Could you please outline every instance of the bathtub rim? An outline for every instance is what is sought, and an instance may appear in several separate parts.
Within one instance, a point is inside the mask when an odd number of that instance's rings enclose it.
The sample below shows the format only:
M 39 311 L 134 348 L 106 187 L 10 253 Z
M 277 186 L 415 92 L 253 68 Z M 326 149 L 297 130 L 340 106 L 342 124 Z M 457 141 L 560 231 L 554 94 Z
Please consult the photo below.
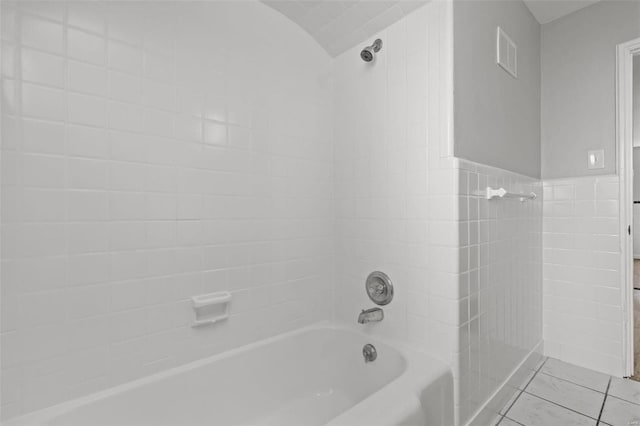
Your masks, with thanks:
M 334 330 L 356 334 L 375 343 L 388 346 L 398 351 L 405 363 L 401 372 L 389 382 L 332 419 L 326 424 L 332 426 L 351 425 L 359 413 L 371 413 L 372 401 L 386 401 L 390 395 L 396 395 L 400 392 L 406 394 L 410 391 L 416 398 L 405 399 L 402 404 L 394 406 L 393 414 L 404 413 L 408 410 L 413 410 L 420 401 L 420 392 L 432 381 L 444 375 L 451 375 L 450 369 L 442 362 L 425 353 L 410 347 L 407 343 L 391 338 L 387 338 L 375 335 L 372 327 L 368 326 L 364 328 L 328 320 L 322 320 L 309 325 L 262 339 L 203 358 L 180 365 L 86 395 L 2 421 L 0 426 L 30 426 L 39 425 L 91 403 L 98 401 L 196 369 L 221 360 L 315 330 Z M 379 413 L 385 417 L 393 412 Z

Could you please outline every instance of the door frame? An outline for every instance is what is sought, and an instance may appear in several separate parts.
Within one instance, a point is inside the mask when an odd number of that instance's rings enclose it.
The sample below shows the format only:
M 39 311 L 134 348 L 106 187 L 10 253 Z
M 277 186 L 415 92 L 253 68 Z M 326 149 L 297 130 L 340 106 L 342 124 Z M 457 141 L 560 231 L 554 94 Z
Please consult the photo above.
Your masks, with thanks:
M 616 55 L 616 138 L 618 171 L 620 186 L 620 218 L 622 285 L 621 299 L 623 316 L 623 366 L 624 376 L 631 376 L 634 370 L 633 283 L 633 234 L 632 230 L 633 216 L 633 57 L 640 54 L 640 37 L 618 45 Z

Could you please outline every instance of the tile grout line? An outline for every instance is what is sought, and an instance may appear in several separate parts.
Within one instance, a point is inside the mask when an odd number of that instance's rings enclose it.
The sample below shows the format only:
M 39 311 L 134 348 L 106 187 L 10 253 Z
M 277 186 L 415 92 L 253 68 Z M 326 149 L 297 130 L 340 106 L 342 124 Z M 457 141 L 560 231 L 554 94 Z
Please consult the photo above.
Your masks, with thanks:
M 564 378 L 556 376 L 555 375 L 544 372 L 541 371 L 540 373 L 550 377 L 556 378 L 556 379 L 564 381 L 583 388 L 593 391 L 603 394 L 605 393 L 605 392 L 586 386 L 580 384 Z
M 517 388 L 518 391 L 516 396 L 513 401 L 505 411 L 499 423 L 498 424 L 502 422 L 502 420 L 506 417 L 508 413 L 515 404 L 520 397 L 524 391 L 537 375 L 540 371 L 549 358 L 547 357 L 534 372 L 533 376 L 530 379 L 522 389 Z M 510 417 L 509 420 L 513 420 Z
M 540 373 L 544 375 L 560 381 L 565 382 L 570 384 L 592 392 L 595 392 L 604 395 L 606 391 L 602 391 L 585 386 L 579 384 L 568 380 L 542 372 Z
M 517 395 L 504 413 L 503 415 L 502 413 L 502 418 L 506 417 L 506 416 L 511 409 L 515 404 L 520 397 L 523 392 L 522 390 L 518 389 Z
M 640 406 L 640 404 L 637 403 L 633 401 L 630 401 L 619 396 L 613 395 L 612 395 L 609 397 L 632 405 Z M 607 395 L 608 397 L 610 396 L 608 395 Z
M 600 425 L 601 421 L 602 414 L 604 410 L 604 406 L 605 406 L 612 379 L 610 375 L 609 380 L 607 386 L 607 388 L 605 394 L 600 411 L 597 421 L 596 425 Z
M 525 426 L 525 425 L 506 416 L 503 416 L 503 419 L 506 418 L 512 422 L 517 424 L 518 425 Z
M 565 406 L 553 401 L 532 393 L 527 392 L 523 391 L 523 393 L 527 393 L 526 394 L 542 400 L 552 404 L 558 407 L 560 407 L 568 411 L 570 411 L 584 417 L 589 418 L 587 419 L 598 420 L 594 417 L 592 417 L 584 413 L 577 411 L 574 409 Z M 606 396 L 605 394 L 605 398 L 606 400 Z

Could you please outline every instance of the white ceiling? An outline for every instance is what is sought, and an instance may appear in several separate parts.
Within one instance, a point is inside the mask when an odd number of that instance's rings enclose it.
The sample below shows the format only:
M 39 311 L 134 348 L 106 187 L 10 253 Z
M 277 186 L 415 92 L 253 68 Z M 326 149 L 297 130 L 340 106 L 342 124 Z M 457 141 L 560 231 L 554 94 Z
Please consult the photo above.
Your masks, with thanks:
M 428 1 L 425 0 L 308 0 L 261 0 L 266 4 L 282 13 L 311 35 L 330 55 L 335 57 L 358 43 L 368 43 L 374 41 L 369 39 L 381 30 L 400 19 Z
M 359 43 L 369 43 L 372 36 L 391 24 L 397 21 L 430 0 L 261 0 L 267 5 L 283 14 L 307 32 L 332 56 L 336 56 Z M 602 0 L 523 0 L 540 24 L 545 24 Z
M 596 3 L 601 0 L 523 0 L 540 24 L 545 24 L 555 20 L 578 10 Z

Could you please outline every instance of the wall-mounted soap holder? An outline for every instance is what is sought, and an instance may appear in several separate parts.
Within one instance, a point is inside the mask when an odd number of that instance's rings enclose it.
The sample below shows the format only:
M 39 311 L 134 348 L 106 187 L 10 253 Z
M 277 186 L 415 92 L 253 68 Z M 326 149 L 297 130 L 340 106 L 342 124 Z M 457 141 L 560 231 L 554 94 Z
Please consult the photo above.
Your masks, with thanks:
M 232 295 L 228 292 L 217 292 L 208 294 L 193 296 L 192 300 L 195 317 L 192 327 L 197 327 L 214 324 L 221 321 L 226 320 L 229 316 L 229 307 Z

